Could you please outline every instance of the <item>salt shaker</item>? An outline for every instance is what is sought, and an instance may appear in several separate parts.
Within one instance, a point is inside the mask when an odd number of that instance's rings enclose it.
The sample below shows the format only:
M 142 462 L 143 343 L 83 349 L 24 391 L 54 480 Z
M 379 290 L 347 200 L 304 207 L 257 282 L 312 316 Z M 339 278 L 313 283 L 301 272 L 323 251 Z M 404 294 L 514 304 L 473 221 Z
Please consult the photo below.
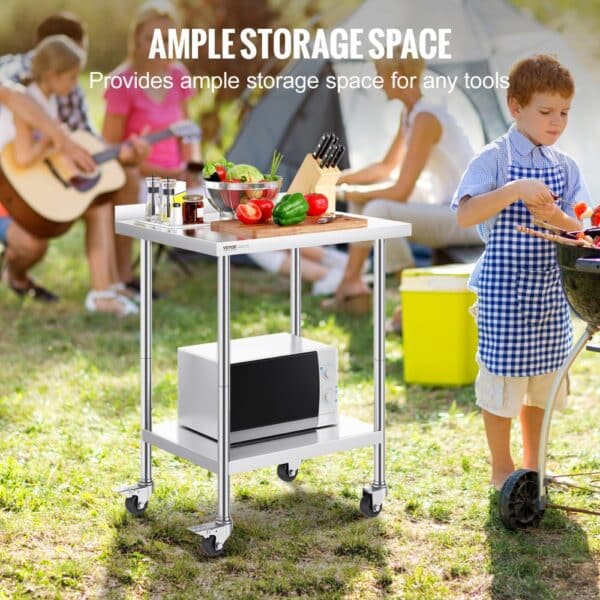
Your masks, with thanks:
M 146 203 L 146 209 L 145 214 L 147 219 L 151 220 L 160 215 L 160 202 L 161 198 L 160 179 L 159 177 L 151 176 L 145 179 L 147 188 Z
M 183 224 L 183 218 L 182 205 L 179 201 L 174 201 L 171 208 L 171 217 L 170 217 L 172 225 L 178 226 Z

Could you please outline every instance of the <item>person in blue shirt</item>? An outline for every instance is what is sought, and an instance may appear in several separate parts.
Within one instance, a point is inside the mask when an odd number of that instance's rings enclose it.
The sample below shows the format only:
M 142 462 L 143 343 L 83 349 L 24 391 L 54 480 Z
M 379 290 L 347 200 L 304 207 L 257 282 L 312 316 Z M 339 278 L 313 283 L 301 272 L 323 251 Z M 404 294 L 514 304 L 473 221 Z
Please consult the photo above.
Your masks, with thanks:
M 570 72 L 552 56 L 537 55 L 518 62 L 510 71 L 507 101 L 514 123 L 507 133 L 483 148 L 467 167 L 452 202 L 460 227 L 477 225 L 486 243 L 486 249 L 473 274 L 470 286 L 478 292 L 476 315 L 479 332 L 478 362 L 479 371 L 475 385 L 477 405 L 481 407 L 492 463 L 491 485 L 499 489 L 515 467 L 510 450 L 511 420 L 519 415 L 522 429 L 524 468 L 537 470 L 539 440 L 546 399 L 556 372 L 564 362 L 572 344 L 572 331 L 568 305 L 563 293 L 554 245 L 548 241 L 516 232 L 516 225 L 522 225 L 543 231 L 532 222 L 545 222 L 567 230 L 580 230 L 581 222 L 574 217 L 573 206 L 580 201 L 590 201 L 576 161 L 553 147 L 565 129 L 574 92 L 574 83 Z M 564 380 L 556 405 L 563 408 L 566 403 L 567 385 Z

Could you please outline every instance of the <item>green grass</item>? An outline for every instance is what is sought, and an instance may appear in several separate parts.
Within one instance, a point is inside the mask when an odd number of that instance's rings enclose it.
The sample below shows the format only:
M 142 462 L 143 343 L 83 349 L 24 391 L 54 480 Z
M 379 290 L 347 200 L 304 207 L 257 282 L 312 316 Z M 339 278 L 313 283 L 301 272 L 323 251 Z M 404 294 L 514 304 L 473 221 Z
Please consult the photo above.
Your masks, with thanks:
M 419 599 L 470 597 L 515 598 L 597 598 L 600 528 L 596 518 L 549 511 L 538 531 L 510 534 L 499 524 L 495 497 L 488 492 L 489 467 L 483 430 L 471 388 L 429 389 L 403 385 L 401 338 L 387 337 L 387 473 L 390 491 L 380 518 L 366 520 L 357 511 L 362 486 L 372 479 L 372 451 L 362 449 L 305 461 L 294 484 L 282 483 L 271 468 L 232 476 L 234 530 L 223 559 L 206 559 L 188 526 L 215 518 L 216 476 L 158 449 L 154 453 L 155 492 L 143 518 L 129 516 L 115 488 L 138 480 L 138 322 L 85 314 L 82 305 L 88 284 L 80 225 L 55 243 L 35 276 L 62 295 L 62 303 L 49 308 L 26 301 L 22 304 L 3 286 L 0 291 L 2 377 L 0 381 L 0 598 L 157 598 L 255 598 L 259 597 L 376 598 L 384 596 Z M 169 297 L 155 304 L 154 371 L 155 423 L 176 416 L 176 347 L 215 339 L 215 267 L 205 261 L 196 266 L 193 279 L 187 279 L 170 263 L 161 263 L 156 283 Z M 369 421 L 372 415 L 371 328 L 369 320 L 324 314 L 315 300 L 305 293 L 303 307 L 305 335 L 338 346 L 341 366 L 341 405 L 344 412 Z M 558 471 L 599 469 L 598 355 L 586 352 L 573 368 L 571 408 L 557 417 L 551 435 L 550 467 Z M 235 337 L 289 329 L 287 282 L 251 269 L 233 268 L 232 331 Z M 590 506 L 589 496 L 570 494 L 555 500 Z M 389 311 L 397 299 L 394 281 L 388 281 Z M 515 452 L 519 451 L 516 425 Z

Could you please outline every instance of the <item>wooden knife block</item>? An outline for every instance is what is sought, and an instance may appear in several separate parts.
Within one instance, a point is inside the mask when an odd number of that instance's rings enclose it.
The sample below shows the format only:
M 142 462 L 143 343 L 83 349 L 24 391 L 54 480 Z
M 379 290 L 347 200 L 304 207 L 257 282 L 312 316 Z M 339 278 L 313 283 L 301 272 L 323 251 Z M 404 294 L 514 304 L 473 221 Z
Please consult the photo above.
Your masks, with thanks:
M 327 212 L 334 212 L 336 208 L 336 184 L 341 175 L 341 171 L 336 167 L 322 168 L 312 154 L 308 154 L 301 165 L 289 187 L 287 193 L 294 193 L 299 192 L 303 194 L 316 193 L 324 194 L 328 200 L 328 207 Z

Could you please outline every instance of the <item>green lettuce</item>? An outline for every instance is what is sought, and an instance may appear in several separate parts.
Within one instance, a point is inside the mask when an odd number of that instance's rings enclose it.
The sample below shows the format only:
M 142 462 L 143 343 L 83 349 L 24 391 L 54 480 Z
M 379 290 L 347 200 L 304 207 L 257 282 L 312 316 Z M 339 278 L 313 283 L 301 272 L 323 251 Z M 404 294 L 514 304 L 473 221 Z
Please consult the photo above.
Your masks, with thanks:
M 249 183 L 257 183 L 264 180 L 263 174 L 254 166 L 246 164 L 237 164 L 227 171 L 228 179 L 238 179 L 242 182 Z

